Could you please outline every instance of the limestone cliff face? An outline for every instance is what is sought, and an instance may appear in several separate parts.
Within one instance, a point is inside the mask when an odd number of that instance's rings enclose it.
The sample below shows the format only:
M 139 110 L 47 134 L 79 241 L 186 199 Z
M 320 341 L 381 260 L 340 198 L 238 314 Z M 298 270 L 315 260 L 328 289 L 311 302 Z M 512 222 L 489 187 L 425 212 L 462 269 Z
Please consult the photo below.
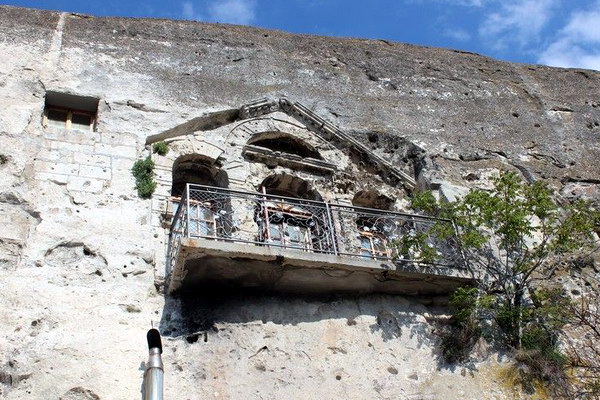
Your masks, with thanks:
M 547 179 L 566 198 L 586 196 L 600 202 L 600 72 L 504 63 L 474 54 L 381 41 L 325 38 L 235 26 L 179 21 L 102 18 L 0 6 L 0 153 L 7 157 L 0 165 L 0 394 L 9 399 L 138 399 L 146 350 L 144 336 L 152 320 L 165 334 L 166 394 L 169 399 L 321 398 L 384 399 L 506 399 L 517 395 L 499 385 L 503 364 L 483 356 L 468 368 L 448 368 L 437 363 L 435 321 L 445 309 L 413 299 L 376 295 L 353 298 L 250 297 L 230 296 L 208 302 L 176 299 L 163 295 L 165 231 L 156 215 L 157 202 L 138 199 L 130 171 L 135 159 L 147 155 L 146 139 L 209 112 L 235 108 L 256 98 L 285 96 L 300 102 L 371 147 L 373 151 L 396 165 L 409 166 L 416 179 L 443 182 L 449 192 L 456 185 L 482 184 L 499 169 L 516 169 L 528 180 Z M 41 127 L 46 91 L 64 92 L 100 98 L 97 130 L 84 134 Z M 406 142 L 425 150 L 418 163 L 412 163 Z

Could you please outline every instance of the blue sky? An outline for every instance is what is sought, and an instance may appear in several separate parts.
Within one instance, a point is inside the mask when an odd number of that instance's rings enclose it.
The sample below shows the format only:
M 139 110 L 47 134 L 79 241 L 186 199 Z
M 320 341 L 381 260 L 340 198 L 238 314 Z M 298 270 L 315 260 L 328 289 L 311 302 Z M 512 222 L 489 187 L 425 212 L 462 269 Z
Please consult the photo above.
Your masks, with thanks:
M 576 67 L 600 70 L 600 0 L 296 0 L 141 0 L 137 1 L 117 0 L 88 1 L 76 0 L 18 0 L 3 2 L 12 5 L 70 11 L 105 16 L 155 17 L 233 23 L 285 30 L 290 32 L 393 40 L 420 45 L 452 48 L 476 52 L 504 60 L 567 67 Z

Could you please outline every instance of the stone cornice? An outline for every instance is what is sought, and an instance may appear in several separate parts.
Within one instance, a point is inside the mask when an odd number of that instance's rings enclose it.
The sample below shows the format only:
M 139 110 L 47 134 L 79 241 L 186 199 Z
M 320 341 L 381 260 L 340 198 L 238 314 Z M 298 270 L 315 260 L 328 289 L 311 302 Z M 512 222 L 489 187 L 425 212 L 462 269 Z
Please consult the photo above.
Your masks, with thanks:
M 279 111 L 283 112 L 301 122 L 311 131 L 327 140 L 338 144 L 342 147 L 348 147 L 358 152 L 387 177 L 401 182 L 407 190 L 412 191 L 416 186 L 415 179 L 405 172 L 397 168 L 369 149 L 357 140 L 300 103 L 291 101 L 285 97 L 277 99 L 261 98 L 243 105 L 239 108 L 237 113 L 231 112 L 234 110 L 225 110 L 221 112 L 214 112 L 191 120 L 169 130 L 147 138 L 146 144 L 151 144 L 160 141 L 190 134 L 199 130 L 210 130 L 240 120 L 255 118 Z

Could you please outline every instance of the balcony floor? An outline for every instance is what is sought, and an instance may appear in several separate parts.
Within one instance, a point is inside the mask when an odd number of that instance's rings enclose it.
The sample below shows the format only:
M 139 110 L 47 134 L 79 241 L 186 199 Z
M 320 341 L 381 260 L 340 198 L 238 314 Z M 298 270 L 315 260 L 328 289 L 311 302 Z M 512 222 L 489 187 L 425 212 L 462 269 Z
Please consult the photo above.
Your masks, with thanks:
M 204 287 L 218 287 L 254 289 L 285 293 L 310 294 L 340 293 L 349 294 L 383 293 L 416 296 L 445 295 L 459 287 L 473 283 L 473 277 L 466 271 L 453 268 L 439 267 L 428 265 L 403 264 L 349 256 L 339 256 L 275 247 L 259 246 L 241 243 L 204 239 L 183 238 L 171 275 L 168 290 L 171 293 L 192 291 Z

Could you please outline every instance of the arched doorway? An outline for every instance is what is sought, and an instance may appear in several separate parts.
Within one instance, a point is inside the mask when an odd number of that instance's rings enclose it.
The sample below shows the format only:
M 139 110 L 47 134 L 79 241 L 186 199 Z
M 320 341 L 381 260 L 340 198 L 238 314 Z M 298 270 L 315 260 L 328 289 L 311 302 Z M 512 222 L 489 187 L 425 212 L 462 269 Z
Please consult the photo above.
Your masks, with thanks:
M 231 217 L 231 207 L 229 194 L 225 190 L 229 185 L 227 173 L 219 168 L 212 159 L 198 155 L 187 155 L 180 157 L 174 162 L 172 172 L 171 201 L 176 212 L 176 217 L 185 211 L 186 215 L 187 231 L 190 237 L 214 238 L 228 236 L 233 228 Z M 186 208 L 180 210 L 182 203 Z

